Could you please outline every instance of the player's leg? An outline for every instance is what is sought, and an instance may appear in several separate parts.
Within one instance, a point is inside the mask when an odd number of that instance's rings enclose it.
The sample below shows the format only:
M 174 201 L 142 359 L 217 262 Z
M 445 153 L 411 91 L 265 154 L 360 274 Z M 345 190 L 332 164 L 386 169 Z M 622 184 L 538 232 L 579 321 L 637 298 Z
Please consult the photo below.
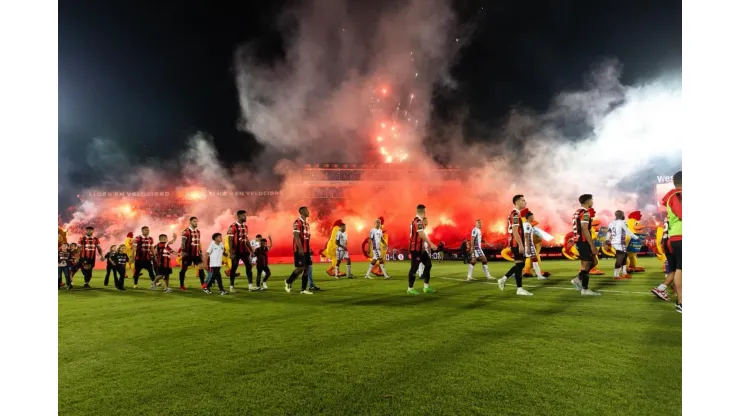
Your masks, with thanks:
M 618 280 L 622 275 L 622 267 L 625 262 L 626 256 L 626 252 L 619 249 L 616 250 L 615 261 L 614 272 L 613 277 Z
M 204 271 L 205 264 L 204 266 L 201 256 L 196 256 L 193 262 L 193 263 L 196 268 L 201 285 L 205 282 L 205 269 Z
M 294 252 L 294 269 L 290 276 L 285 281 L 285 288 L 286 292 L 291 292 L 293 282 L 294 282 L 299 274 L 303 273 L 305 265 L 304 261 L 305 257 L 303 254 L 299 254 L 298 252 Z
M 368 267 L 367 271 L 365 275 L 365 279 L 372 279 L 371 275 L 370 277 L 371 272 L 377 261 L 376 255 L 375 254 L 375 250 L 372 250 L 373 256 Z
M 115 280 L 116 278 L 116 274 L 114 274 L 114 280 L 119 291 L 120 290 L 125 290 L 124 285 L 126 269 L 126 265 L 125 264 L 117 266 L 117 281 Z
M 578 249 L 581 266 L 578 277 L 570 281 L 578 288 L 578 283 L 580 283 L 582 295 L 595 296 L 601 295 L 599 292 L 594 292 L 589 289 L 589 279 L 590 281 L 589 271 L 593 268 L 594 262 L 593 254 L 589 245 L 589 244 L 582 242 L 578 244 L 577 250 Z
M 253 277 L 252 265 L 250 256 L 248 254 L 244 254 L 243 257 L 241 255 L 240 257 L 243 262 L 244 262 L 245 270 L 247 276 L 248 282 L 248 290 L 250 291 L 255 290 L 254 284 Z
M 191 263 L 190 258 L 191 257 L 187 256 L 183 255 L 181 263 L 181 269 L 179 273 L 180 291 L 185 291 L 185 285 L 184 285 L 186 273 Z
M 145 267 L 142 260 L 136 260 L 134 263 L 134 272 L 133 276 L 134 282 L 134 289 L 136 289 L 138 284 L 138 281 L 143 268 Z
M 467 279 L 469 281 L 473 281 L 475 280 L 472 275 L 473 275 L 474 267 L 478 259 L 474 254 L 470 259 L 468 266 L 468 270 Z
M 262 286 L 261 286 L 263 290 L 267 290 L 268 289 L 267 282 L 271 275 L 271 271 L 270 270 L 269 265 L 265 265 L 262 270 L 264 275 L 262 282 Z
M 431 256 L 426 251 L 422 253 L 421 261 L 424 265 L 424 272 L 422 276 L 424 283 L 424 290 L 423 288 L 424 293 L 433 293 L 436 291 L 429 286 L 430 276 L 432 265 L 432 261 Z
M 676 312 L 682 313 L 682 241 L 674 241 L 670 243 L 673 253 L 674 257 L 675 255 L 676 268 L 674 276 L 674 285 L 676 293 L 678 299 L 676 307 Z
M 306 266 L 303 273 L 301 277 L 301 294 L 313 294 L 309 289 L 309 277 L 311 277 L 311 285 L 314 289 L 319 290 L 313 284 L 313 280 L 309 273 L 311 269 L 312 264 L 311 257 L 307 252 L 305 255 L 304 263 Z
M 346 257 L 347 267 L 346 265 L 347 271 L 347 277 L 349 278 L 353 278 L 354 276 L 352 275 L 351 268 L 351 259 L 348 252 L 345 256 Z
M 92 273 L 94 265 L 94 258 L 93 260 L 89 259 L 85 259 L 83 263 L 83 269 L 82 271 L 84 279 L 84 286 L 82 286 L 88 288 L 90 287 L 89 283 L 90 283 L 92 277 Z
M 62 278 L 63 272 L 63 267 L 58 267 L 58 288 L 61 289 L 63 282 Z
M 262 281 L 263 267 L 262 267 L 258 265 L 256 267 L 256 273 L 257 279 L 256 284 L 257 282 L 257 288 L 260 289 L 262 288 Z
M 237 272 L 240 258 L 237 254 L 231 261 L 231 266 L 229 271 L 228 269 L 228 274 L 230 281 L 230 289 L 233 293 L 234 292 L 236 272 Z
M 104 286 L 108 286 L 111 273 L 113 269 L 113 267 L 110 263 L 106 262 L 106 274 L 104 280 Z
M 221 273 L 220 269 L 222 268 L 220 267 L 213 267 L 212 270 L 213 279 L 215 280 L 218 287 L 221 295 L 225 295 L 229 293 L 225 291 L 223 284 Z
M 335 279 L 339 279 L 339 269 L 343 258 L 343 254 L 342 250 L 337 249 L 336 252 L 336 264 L 334 268 L 334 275 Z
M 407 292 L 411 294 L 419 294 L 414 288 L 414 284 L 416 279 L 416 274 L 418 270 L 421 263 L 421 252 L 410 252 L 411 264 L 410 269 L 408 275 L 408 287 Z
M 384 260 L 383 258 L 379 256 L 379 266 L 383 274 L 385 279 L 389 279 L 390 277 L 387 273 L 385 267 Z
M 167 267 L 163 272 L 164 274 L 163 276 L 165 292 L 171 292 L 171 289 L 169 285 L 169 278 L 171 274 L 171 268 Z
M 493 278 L 490 273 L 487 260 L 485 256 L 482 256 L 480 259 L 482 266 L 483 269 L 485 273 L 486 279 L 493 279 Z

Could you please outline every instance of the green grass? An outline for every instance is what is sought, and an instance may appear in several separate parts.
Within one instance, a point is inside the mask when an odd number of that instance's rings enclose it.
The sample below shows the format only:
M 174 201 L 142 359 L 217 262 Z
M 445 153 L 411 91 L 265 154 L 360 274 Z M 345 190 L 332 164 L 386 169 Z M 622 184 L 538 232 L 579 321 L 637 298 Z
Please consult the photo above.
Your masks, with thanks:
M 387 265 L 393 280 L 334 280 L 325 274 L 325 265 L 315 266 L 316 283 L 324 290 L 312 296 L 300 295 L 283 291 L 283 279 L 289 272 L 288 266 L 274 266 L 270 289 L 264 293 L 239 293 L 225 297 L 198 292 L 196 278 L 188 272 L 189 292 L 152 293 L 148 288 L 123 292 L 102 285 L 102 273 L 96 271 L 91 288 L 59 292 L 59 413 L 65 415 L 163 415 L 167 414 L 240 415 L 306 414 L 311 415 L 670 415 L 681 414 L 681 315 L 674 311 L 673 304 L 656 299 L 647 291 L 663 279 L 656 259 L 641 259 L 648 272 L 617 283 L 606 276 L 592 279 L 592 289 L 603 290 L 603 297 L 581 297 L 568 283 L 577 268 L 577 262 L 545 261 L 543 269 L 554 273 L 549 282 L 524 279 L 534 297 L 515 296 L 512 284 L 502 293 L 495 284 L 463 282 L 468 268 L 458 262 L 434 263 L 432 285 L 439 293 L 414 297 L 405 294 L 408 262 L 394 262 Z M 501 276 L 512 263 L 498 262 L 490 264 L 493 276 Z M 368 265 L 355 263 L 353 273 L 362 276 Z M 610 276 L 611 259 L 601 267 Z M 246 288 L 245 277 L 240 277 L 236 287 Z M 477 265 L 475 275 L 481 279 L 482 271 Z

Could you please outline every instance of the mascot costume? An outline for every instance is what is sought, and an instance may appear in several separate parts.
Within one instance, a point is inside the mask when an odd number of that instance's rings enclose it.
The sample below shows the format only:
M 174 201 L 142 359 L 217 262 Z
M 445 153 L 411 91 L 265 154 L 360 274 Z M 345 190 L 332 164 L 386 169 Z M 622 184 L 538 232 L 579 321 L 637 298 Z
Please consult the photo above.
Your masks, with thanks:
M 340 226 L 343 220 L 339 219 L 334 222 L 330 236 L 328 240 L 323 249 L 319 251 L 320 256 L 327 258 L 331 261 L 331 265 L 326 271 L 328 275 L 335 277 L 335 273 L 335 269 L 338 267 L 337 263 L 336 248 L 337 250 L 336 239 L 337 235 Z M 341 277 L 346 276 L 346 273 L 339 271 L 336 276 Z
M 662 243 L 664 234 L 665 233 L 665 229 L 664 225 L 660 225 L 656 230 L 655 242 L 653 245 L 653 250 L 656 256 L 661 262 L 663 265 L 663 269 L 664 273 L 667 273 L 666 261 L 667 259 L 665 251 Z
M 63 229 L 60 227 L 58 227 L 58 250 L 60 249 L 63 243 L 68 243 L 67 238 L 67 230 Z
M 644 267 L 637 266 L 637 254 L 642 245 L 638 246 L 640 240 L 644 241 L 645 227 L 640 222 L 642 219 L 642 215 L 640 211 L 634 211 L 628 215 L 627 225 L 630 230 L 641 239 L 630 244 L 631 239 L 628 235 L 626 239 L 627 251 L 627 269 L 628 273 L 639 273 L 645 271 Z
M 377 218 L 381 221 L 382 241 L 385 245 L 381 244 L 380 253 L 382 259 L 385 259 L 388 247 L 388 234 L 384 226 L 384 217 Z M 362 250 L 364 255 L 367 260 L 372 260 L 372 253 L 371 253 L 369 237 L 367 237 L 362 244 Z M 383 272 L 380 268 L 380 262 L 377 262 L 373 267 L 371 271 L 374 275 L 379 277 L 384 276 Z
M 131 272 L 130 274 L 127 272 L 125 277 L 127 278 L 131 275 L 133 275 L 134 269 L 134 261 L 133 244 L 133 240 L 134 236 L 133 232 L 129 232 L 126 237 L 124 245 L 125 245 L 125 253 L 129 256 L 129 261 L 126 266 L 127 271 Z
M 568 260 L 578 260 L 579 254 L 575 244 L 574 234 L 571 230 L 564 238 L 562 253 Z M 596 246 L 599 235 L 600 223 L 601 222 L 596 219 L 592 219 L 591 236 Z M 591 270 L 589 271 L 589 275 L 604 275 L 605 273 L 597 268 L 599 262 L 598 255 L 594 257 L 594 264 Z M 590 207 L 589 212 L 592 218 L 595 216 L 595 210 Z
M 537 255 L 537 263 L 542 264 L 542 262 L 539 254 L 541 250 L 543 240 L 550 241 L 554 238 L 545 232 L 535 227 L 540 223 L 535 220 L 531 224 L 535 229 L 533 240 Z M 534 277 L 532 263 L 532 259 L 528 257 L 525 261 L 525 266 L 523 270 L 523 277 Z M 514 260 L 511 247 L 506 247 L 501 251 L 501 256 L 508 261 L 513 262 Z M 541 273 L 543 277 L 547 277 L 551 276 L 551 273 L 547 271 L 542 271 Z

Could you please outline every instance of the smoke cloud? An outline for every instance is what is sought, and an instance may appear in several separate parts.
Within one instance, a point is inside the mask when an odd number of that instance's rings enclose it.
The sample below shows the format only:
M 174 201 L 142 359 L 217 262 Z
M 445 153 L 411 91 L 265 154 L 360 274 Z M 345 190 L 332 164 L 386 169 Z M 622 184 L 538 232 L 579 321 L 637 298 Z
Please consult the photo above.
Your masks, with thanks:
M 476 219 L 482 219 L 487 242 L 503 241 L 512 195 L 523 193 L 543 227 L 558 237 L 568 232 L 579 194 L 593 193 L 598 214 L 605 221 L 615 209 L 654 211 L 654 174 L 672 174 L 681 164 L 681 76 L 666 76 L 637 86 L 620 83 L 621 67 L 617 61 L 601 62 L 586 74 L 582 89 L 560 92 L 542 114 L 523 108 L 514 109 L 499 128 L 480 137 L 463 137 L 460 120 L 441 126 L 442 137 L 429 131 L 434 88 L 455 88 L 450 69 L 466 37 L 447 0 L 408 0 L 400 4 L 381 1 L 355 4 L 338 0 L 313 0 L 285 12 L 279 21 L 285 35 L 285 56 L 267 63 L 257 57 L 258 44 L 247 44 L 235 52 L 236 83 L 242 114 L 238 127 L 254 135 L 276 158 L 252 168 L 224 168 L 209 136 L 203 132 L 191 137 L 175 171 L 171 165 L 151 164 L 136 166 L 104 140 L 92 142 L 87 159 L 106 179 L 96 191 L 155 191 L 180 187 L 188 208 L 177 218 L 164 221 L 137 209 L 137 199 L 126 196 L 91 200 L 79 206 L 72 222 L 73 227 L 101 217 L 108 219 L 100 233 L 113 243 L 121 243 L 126 234 L 148 224 L 154 234 L 180 232 L 192 214 L 198 217 L 205 236 L 225 230 L 239 208 L 248 209 L 250 233 L 273 234 L 276 256 L 289 256 L 292 236 L 291 227 L 300 205 L 311 206 L 315 253 L 324 246 L 331 223 L 340 218 L 348 225 L 351 252 L 356 256 L 375 218 L 384 215 L 392 249 L 407 245 L 409 224 L 419 203 L 427 204 L 431 238 L 453 247 L 468 235 Z M 370 171 L 343 190 L 344 199 L 312 200 L 301 170 L 306 163 L 368 163 L 370 156 L 394 172 L 382 180 Z M 462 179 L 449 180 L 438 169 L 435 159 L 462 167 Z M 233 196 L 227 193 L 241 190 L 279 191 L 273 196 Z M 201 195 L 204 188 L 225 190 L 227 195 Z M 283 179 L 279 184 L 267 179 L 275 173 Z

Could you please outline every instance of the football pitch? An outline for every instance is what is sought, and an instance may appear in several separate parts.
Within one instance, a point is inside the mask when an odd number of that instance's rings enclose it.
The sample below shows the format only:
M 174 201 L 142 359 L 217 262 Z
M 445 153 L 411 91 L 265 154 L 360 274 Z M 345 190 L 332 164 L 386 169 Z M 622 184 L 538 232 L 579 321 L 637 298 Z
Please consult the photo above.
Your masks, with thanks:
M 58 357 L 59 415 L 284 415 L 675 415 L 681 413 L 681 314 L 674 312 L 673 303 L 659 300 L 648 291 L 663 280 L 657 259 L 639 259 L 647 271 L 626 282 L 611 280 L 613 260 L 601 260 L 604 276 L 591 278 L 591 289 L 602 291 L 602 297 L 582 297 L 568 282 L 577 273 L 577 261 L 544 261 L 542 269 L 554 273 L 548 282 L 527 278 L 524 284 L 535 296 L 516 296 L 512 278 L 504 293 L 494 284 L 485 283 L 479 264 L 473 274 L 480 282 L 466 283 L 467 265 L 450 261 L 433 264 L 431 284 L 437 294 L 406 295 L 408 262 L 387 263 L 392 280 L 362 280 L 368 263 L 353 263 L 354 280 L 335 280 L 325 274 L 326 264 L 314 265 L 314 280 L 322 290 L 312 296 L 300 295 L 300 279 L 288 295 L 282 286 L 291 266 L 275 265 L 267 292 L 247 293 L 243 266 L 237 279 L 238 293 L 226 296 L 202 293 L 191 270 L 187 278 L 188 292 L 150 292 L 148 276 L 141 279 L 140 290 L 131 290 L 132 279 L 127 279 L 125 293 L 103 285 L 104 272 L 96 271 L 90 289 L 81 289 L 82 276 L 78 272 L 74 291 L 59 291 L 59 352 Z M 499 278 L 513 263 L 490 262 L 491 273 Z M 171 280 L 177 286 L 177 268 Z

